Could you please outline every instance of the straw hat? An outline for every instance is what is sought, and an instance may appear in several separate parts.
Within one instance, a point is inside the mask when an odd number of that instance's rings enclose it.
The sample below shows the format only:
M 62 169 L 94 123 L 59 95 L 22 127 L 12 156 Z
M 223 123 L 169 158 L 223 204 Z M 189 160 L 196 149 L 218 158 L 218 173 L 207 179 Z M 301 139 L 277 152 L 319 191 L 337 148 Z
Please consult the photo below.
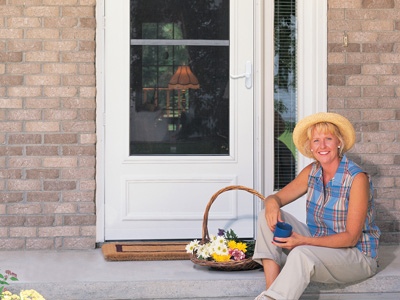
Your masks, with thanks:
M 339 114 L 333 113 L 321 112 L 323 113 L 317 113 L 304 118 L 298 122 L 293 132 L 293 141 L 297 149 L 305 156 L 312 158 L 312 154 L 306 152 L 304 146 L 308 139 L 307 134 L 307 129 L 311 126 L 318 123 L 324 122 L 328 122 L 333 124 L 337 126 L 344 139 L 344 144 L 343 153 L 347 151 L 352 148 L 355 142 L 355 131 L 353 125 L 349 121 L 349 120 Z

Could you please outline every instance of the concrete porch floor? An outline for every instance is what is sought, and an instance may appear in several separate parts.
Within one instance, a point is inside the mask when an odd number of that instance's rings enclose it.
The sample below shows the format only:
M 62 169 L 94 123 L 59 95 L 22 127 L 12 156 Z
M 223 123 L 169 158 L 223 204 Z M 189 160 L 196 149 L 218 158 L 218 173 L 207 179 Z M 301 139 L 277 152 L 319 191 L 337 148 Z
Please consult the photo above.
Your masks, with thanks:
M 195 265 L 190 260 L 184 261 L 146 261 L 108 262 L 104 260 L 100 249 L 92 250 L 46 251 L 0 251 L 0 272 L 10 270 L 18 275 L 19 281 L 10 283 L 9 291 L 18 292 L 22 289 L 34 289 L 41 293 L 47 300 L 100 299 L 194 299 L 200 300 L 209 299 L 254 299 L 264 288 L 264 279 L 262 270 L 230 272 L 215 271 Z M 301 298 L 303 300 L 313 300 L 320 299 L 341 300 L 358 299 L 362 300 L 383 299 L 400 299 L 400 245 L 380 247 L 380 266 L 378 275 L 365 281 L 345 286 L 316 284 L 312 283 Z

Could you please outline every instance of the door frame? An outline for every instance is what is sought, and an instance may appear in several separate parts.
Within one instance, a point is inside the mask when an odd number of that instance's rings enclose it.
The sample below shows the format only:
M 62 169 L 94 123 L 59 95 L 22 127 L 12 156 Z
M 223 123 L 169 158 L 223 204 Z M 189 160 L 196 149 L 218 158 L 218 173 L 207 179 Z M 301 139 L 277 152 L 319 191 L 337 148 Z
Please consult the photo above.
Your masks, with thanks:
M 274 1 L 254 0 L 254 35 L 255 44 L 253 81 L 254 85 L 254 188 L 265 195 L 273 193 L 273 174 L 264 170 L 273 170 L 273 147 L 267 147 L 273 143 L 273 118 L 264 118 L 273 112 L 273 100 L 266 103 L 265 99 L 273 99 L 273 57 L 274 51 L 273 38 L 273 21 Z M 315 112 L 327 111 L 327 0 L 298 0 L 298 105 L 298 119 Z M 96 242 L 100 243 L 105 241 L 105 81 L 104 77 L 105 69 L 105 29 L 106 25 L 105 6 L 105 0 L 97 0 L 96 7 L 96 18 L 97 22 L 96 35 L 96 72 L 97 86 L 96 105 L 96 129 L 97 135 L 96 158 Z M 305 222 L 305 200 L 294 203 L 285 209 Z M 298 160 L 298 169 L 300 170 L 311 161 L 301 156 Z M 256 201 L 255 214 L 262 209 L 262 201 Z M 304 45 L 307 45 L 307 51 L 304 51 Z M 302 215 L 299 211 L 304 211 Z

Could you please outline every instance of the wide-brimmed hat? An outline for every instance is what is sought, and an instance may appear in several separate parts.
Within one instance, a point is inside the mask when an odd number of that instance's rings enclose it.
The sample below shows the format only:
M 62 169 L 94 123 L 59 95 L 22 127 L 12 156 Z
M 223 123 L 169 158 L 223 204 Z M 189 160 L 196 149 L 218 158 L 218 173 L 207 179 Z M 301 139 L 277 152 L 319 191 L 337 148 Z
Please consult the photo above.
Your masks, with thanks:
M 316 113 L 304 118 L 298 122 L 293 132 L 293 141 L 296 147 L 303 155 L 311 158 L 313 156 L 305 150 L 304 146 L 307 140 L 308 140 L 307 133 L 308 128 L 313 125 L 318 123 L 327 122 L 331 123 L 337 126 L 344 140 L 344 144 L 343 153 L 347 151 L 352 148 L 355 142 L 355 131 L 353 126 L 347 118 L 335 113 L 331 113 L 324 112 L 320 113 Z

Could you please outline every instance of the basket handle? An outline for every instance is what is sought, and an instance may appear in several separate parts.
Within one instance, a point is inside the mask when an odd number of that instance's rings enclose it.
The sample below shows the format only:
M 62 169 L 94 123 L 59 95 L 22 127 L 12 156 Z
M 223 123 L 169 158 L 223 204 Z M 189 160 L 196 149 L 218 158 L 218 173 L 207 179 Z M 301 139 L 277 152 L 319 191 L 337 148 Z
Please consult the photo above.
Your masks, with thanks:
M 208 217 L 209 211 L 212 205 L 218 196 L 223 193 L 227 191 L 234 190 L 243 190 L 253 194 L 260 198 L 263 201 L 265 197 L 261 194 L 255 190 L 247 187 L 246 186 L 236 185 L 232 185 L 223 188 L 219 190 L 214 194 L 213 195 L 209 201 L 206 207 L 203 218 L 202 237 L 202 243 L 204 243 L 210 239 L 209 237 L 208 226 L 207 227 L 208 221 Z

